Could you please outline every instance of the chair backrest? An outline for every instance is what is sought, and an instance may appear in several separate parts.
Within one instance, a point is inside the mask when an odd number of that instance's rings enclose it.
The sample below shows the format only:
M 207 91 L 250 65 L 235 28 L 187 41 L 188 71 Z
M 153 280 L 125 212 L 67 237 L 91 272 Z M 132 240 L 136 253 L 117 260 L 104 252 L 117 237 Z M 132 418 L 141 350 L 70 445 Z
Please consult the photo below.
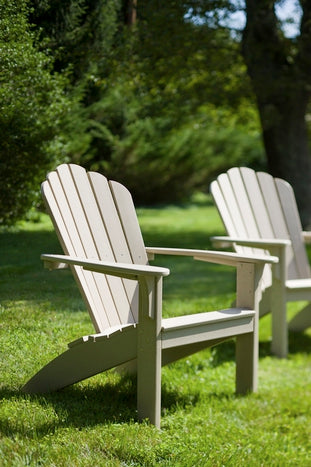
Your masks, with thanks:
M 147 264 L 148 261 L 132 198 L 128 190 L 122 185 L 116 182 L 109 181 L 101 174 L 94 172 L 88 172 L 82 167 L 71 164 L 62 164 L 54 171 L 49 173 L 41 188 L 42 194 L 64 252 L 67 255 L 83 258 L 99 259 L 106 261 L 141 264 Z M 72 270 L 86 303 L 96 331 L 101 332 L 110 327 L 121 326 L 130 323 L 137 322 L 138 312 L 138 291 L 137 282 L 83 270 L 81 267 L 73 266 Z
M 251 169 L 243 167 L 239 168 L 235 167 L 220 175 L 211 185 L 210 190 L 229 236 L 240 238 L 291 239 L 291 246 L 287 247 L 287 279 L 310 278 L 310 269 L 306 251 L 302 236 L 302 227 L 293 190 L 289 183 L 281 179 L 272 177 L 269 173 L 257 172 Z M 236 251 L 245 253 L 249 253 L 254 250 L 236 245 Z

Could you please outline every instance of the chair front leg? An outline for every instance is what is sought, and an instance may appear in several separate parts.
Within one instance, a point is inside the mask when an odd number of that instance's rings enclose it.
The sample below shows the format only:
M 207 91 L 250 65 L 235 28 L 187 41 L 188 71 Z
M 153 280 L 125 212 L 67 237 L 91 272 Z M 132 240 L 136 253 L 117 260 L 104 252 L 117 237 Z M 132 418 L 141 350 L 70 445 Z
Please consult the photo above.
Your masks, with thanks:
M 271 292 L 272 336 L 271 350 L 273 354 L 280 358 L 286 358 L 288 353 L 288 335 L 287 318 L 286 295 L 286 248 L 279 248 L 277 255 L 279 258 L 279 263 L 272 266 L 272 283 Z
M 263 269 L 263 265 L 250 263 L 239 263 L 237 267 L 237 294 L 236 301 L 237 307 L 249 308 L 256 311 L 253 324 L 253 332 L 237 336 L 236 343 L 236 392 L 241 394 L 249 392 L 256 392 L 258 383 L 258 350 L 259 340 L 258 331 L 259 309 L 259 304 L 261 297 L 261 281 Z
M 161 328 L 162 306 L 162 278 L 144 276 L 139 279 L 139 313 L 137 351 L 137 407 L 139 420 L 147 419 L 158 428 L 160 427 L 161 403 Z

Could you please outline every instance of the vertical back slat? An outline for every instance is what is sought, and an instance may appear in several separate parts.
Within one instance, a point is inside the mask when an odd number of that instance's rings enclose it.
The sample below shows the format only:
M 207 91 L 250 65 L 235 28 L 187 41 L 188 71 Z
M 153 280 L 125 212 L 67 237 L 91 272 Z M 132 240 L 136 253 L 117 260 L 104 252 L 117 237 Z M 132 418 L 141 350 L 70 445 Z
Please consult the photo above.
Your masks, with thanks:
M 259 238 L 259 231 L 256 220 L 250 200 L 244 184 L 240 170 L 237 168 L 233 168 L 227 171 L 235 201 L 235 202 L 238 207 L 239 212 L 242 218 L 245 231 L 247 238 Z
M 252 213 L 242 180 L 239 172 L 232 169 L 225 174 L 221 174 L 217 179 L 217 183 L 227 206 L 227 211 L 231 213 L 231 229 L 226 226 L 227 231 L 230 236 L 246 238 L 254 237 L 258 237 L 256 224 L 252 218 Z M 247 254 L 258 253 L 256 249 L 248 247 L 243 247 L 236 245 L 235 247 L 236 251 Z M 245 210 L 249 213 L 249 223 L 245 221 Z M 245 209 L 244 208 L 242 201 L 245 203 Z
M 252 212 L 252 215 L 256 222 L 257 230 L 257 234 L 259 238 L 274 238 L 273 228 L 272 225 L 271 220 L 267 215 L 267 208 L 262 190 L 258 180 L 255 172 L 249 168 L 241 167 L 240 170 L 241 175 L 245 188 L 249 201 Z
M 124 186 L 119 183 L 114 181 L 109 181 L 110 185 L 119 215 L 123 230 L 133 262 L 137 264 L 148 264 L 148 260 L 142 236 L 132 198 L 130 193 Z
M 231 169 L 240 173 L 241 177 L 241 182 L 244 186 L 249 205 L 249 209 L 251 212 L 250 220 L 246 217 L 245 223 L 249 220 L 253 225 L 254 238 L 274 238 L 273 229 L 271 220 L 267 214 L 267 210 L 263 193 L 255 172 L 251 169 L 244 167 Z M 267 264 L 264 268 L 264 272 L 262 278 L 263 287 L 266 288 L 271 285 L 272 275 L 271 265 Z M 255 253 L 261 254 L 264 253 L 268 255 L 270 254 L 268 250 L 254 249 Z M 245 212 L 243 208 L 243 199 L 241 199 L 241 211 L 247 217 L 247 211 Z
M 305 246 L 302 237 L 302 227 L 294 193 L 290 184 L 281 179 L 275 179 L 275 183 L 280 197 L 282 208 L 289 233 L 291 241 L 291 246 L 293 253 L 293 262 L 297 271 L 293 274 L 291 274 L 292 264 L 289 265 L 289 271 L 288 278 L 303 278 L 310 277 L 310 268 Z
M 289 234 L 282 210 L 280 199 L 278 193 L 276 189 L 275 182 L 274 178 L 269 174 L 264 172 L 257 172 L 257 178 L 262 191 L 267 211 L 267 216 L 268 216 L 272 226 L 272 238 L 276 238 L 289 239 Z
M 219 185 L 218 180 L 216 180 L 211 183 L 210 188 L 210 192 L 212 195 L 220 216 L 226 229 L 227 233 L 233 237 L 238 237 L 239 235 L 236 229 L 233 221 L 231 215 L 230 210 L 227 203 L 227 199 L 224 196 Z M 240 253 L 245 253 L 245 248 L 236 244 L 235 250 Z
M 221 174 L 211 186 L 210 189 L 212 195 L 216 203 L 219 207 L 219 211 L 224 223 L 229 236 L 238 237 L 243 234 L 246 236 L 245 228 L 241 214 L 237 205 L 229 178 L 227 174 Z M 249 248 L 238 245 L 235 246 L 237 252 L 246 254 Z
M 243 224 L 245 229 L 246 234 L 246 238 L 261 238 L 260 231 L 251 201 L 240 170 L 237 168 L 232 168 L 227 172 L 235 198 L 235 201 L 238 207 L 241 216 L 243 220 Z M 262 254 L 263 251 L 255 248 L 249 249 L 245 253 Z M 250 173 L 246 172 L 244 174 L 246 181 L 249 177 Z M 254 192 L 256 189 L 256 185 L 252 188 Z M 257 196 L 260 196 L 260 193 L 256 193 Z
M 290 234 L 283 210 L 280 197 L 276 186 L 274 177 L 267 173 L 259 172 L 257 175 L 260 185 L 261 185 L 267 208 L 267 212 L 273 226 L 274 238 L 286 239 L 290 239 Z M 286 249 L 287 278 L 298 278 L 299 274 L 296 267 L 294 253 L 292 245 L 289 245 Z

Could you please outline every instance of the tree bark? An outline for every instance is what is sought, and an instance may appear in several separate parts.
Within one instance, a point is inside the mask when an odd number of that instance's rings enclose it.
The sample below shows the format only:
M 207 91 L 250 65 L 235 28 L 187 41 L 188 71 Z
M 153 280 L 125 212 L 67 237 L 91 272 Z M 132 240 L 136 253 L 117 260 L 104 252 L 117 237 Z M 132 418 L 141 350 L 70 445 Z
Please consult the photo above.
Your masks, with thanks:
M 302 221 L 304 227 L 311 226 L 311 158 L 307 131 L 306 118 L 307 106 L 310 99 L 310 87 L 308 83 L 311 70 L 311 9 L 310 2 L 306 2 L 302 5 L 304 10 L 299 39 L 295 41 L 284 37 L 279 28 L 274 8 L 274 1 L 268 0 L 246 0 L 247 23 L 243 35 L 243 53 L 256 97 L 261 121 L 263 138 L 268 162 L 268 169 L 272 175 L 283 178 L 293 186 Z
M 132 26 L 136 23 L 137 17 L 137 0 L 127 0 L 125 3 L 125 8 L 126 12 L 125 16 L 125 22 L 128 26 Z

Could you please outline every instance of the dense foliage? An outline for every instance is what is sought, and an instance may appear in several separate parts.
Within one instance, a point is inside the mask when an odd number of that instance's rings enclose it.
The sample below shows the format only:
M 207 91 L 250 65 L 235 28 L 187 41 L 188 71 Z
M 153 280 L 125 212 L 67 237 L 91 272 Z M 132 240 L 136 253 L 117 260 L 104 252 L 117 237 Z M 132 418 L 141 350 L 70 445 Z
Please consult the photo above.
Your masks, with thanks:
M 143 204 L 176 201 L 186 198 L 196 189 L 207 189 L 211 176 L 235 164 L 246 164 L 258 167 L 265 164 L 258 119 L 238 43 L 226 28 L 218 27 L 212 14 L 214 2 L 209 3 L 210 11 L 204 22 L 196 21 L 194 16 L 205 11 L 193 8 L 201 2 L 163 2 L 142 0 L 137 3 L 137 22 L 128 24 L 128 7 L 134 3 L 118 0 L 56 0 L 18 0 L 8 3 L 1 0 L 1 63 L 2 67 L 0 99 L 3 111 L 0 120 L 2 137 L 0 145 L 1 183 L 0 221 L 7 225 L 22 217 L 37 200 L 39 185 L 47 170 L 64 160 L 78 163 L 89 169 L 102 171 L 108 177 L 124 182 L 132 191 L 136 202 Z
M 27 20 L 27 10 L 25 1 L 19 0 L 10 2 L 0 2 L 0 105 L 0 127 L 1 131 L 0 146 L 0 224 L 11 224 L 23 217 L 36 200 L 39 185 L 47 169 L 61 159 L 64 144 L 60 130 L 60 124 L 63 116 L 67 111 L 69 105 L 63 93 L 65 82 L 64 78 L 52 72 L 52 59 L 37 48 L 34 34 L 30 29 Z

